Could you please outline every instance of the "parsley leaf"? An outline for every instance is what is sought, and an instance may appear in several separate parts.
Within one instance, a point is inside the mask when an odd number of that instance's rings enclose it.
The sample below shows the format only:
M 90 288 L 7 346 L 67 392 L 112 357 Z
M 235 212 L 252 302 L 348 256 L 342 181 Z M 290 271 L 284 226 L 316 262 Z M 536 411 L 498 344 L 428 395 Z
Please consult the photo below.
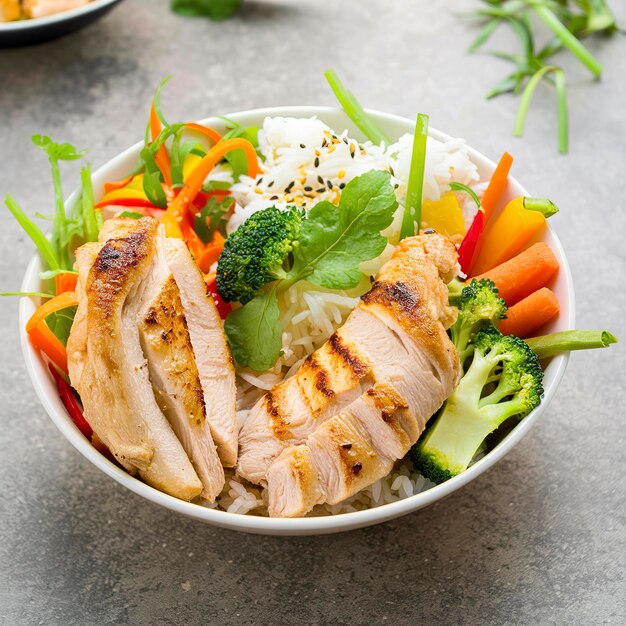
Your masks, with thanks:
M 282 331 L 276 291 L 283 291 L 299 281 L 305 279 L 320 286 L 333 289 L 348 289 L 356 286 L 363 277 L 358 265 L 381 254 L 388 240 L 379 233 L 390 225 L 398 205 L 388 172 L 373 169 L 349 182 L 343 191 L 338 207 L 327 201 L 320 202 L 311 209 L 302 223 L 297 243 L 293 250 L 293 264 L 284 279 L 276 281 L 242 307 L 233 311 L 226 320 L 225 329 L 235 360 L 241 365 L 260 371 L 267 370 L 275 364 L 280 355 Z
M 191 17 L 206 17 L 217 21 L 226 19 L 232 16 L 237 10 L 241 4 L 241 0 L 172 0 L 171 5 L 173 11 L 179 15 Z
M 286 279 L 292 281 L 306 279 L 315 284 L 331 289 L 348 289 L 356 286 L 363 277 L 358 264 L 376 257 L 385 249 L 388 240 L 379 233 L 391 224 L 398 205 L 388 171 L 372 170 L 349 181 L 342 194 L 338 207 L 327 201 L 320 202 L 313 207 L 303 222 L 299 238 L 299 244 L 294 250 L 294 264 Z
M 276 292 L 276 285 L 270 291 L 259 294 L 245 305 L 233 311 L 225 321 L 225 329 L 233 355 L 238 364 L 249 367 L 257 371 L 265 371 L 274 365 L 280 354 L 282 342 L 282 331 L 279 320 L 279 310 Z

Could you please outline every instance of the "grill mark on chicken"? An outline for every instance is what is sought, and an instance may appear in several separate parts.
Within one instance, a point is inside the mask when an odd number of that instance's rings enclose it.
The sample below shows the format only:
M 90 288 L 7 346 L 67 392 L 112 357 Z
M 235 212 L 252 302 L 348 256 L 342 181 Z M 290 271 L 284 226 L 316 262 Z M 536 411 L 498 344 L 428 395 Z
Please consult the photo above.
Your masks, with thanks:
M 313 377 L 314 384 L 315 388 L 328 398 L 333 396 L 336 392 L 329 386 L 330 374 L 313 353 L 306 358 L 303 364 L 302 371 L 305 374 L 301 377 L 303 383 L 307 381 L 307 374 L 310 373 Z M 303 394 L 308 404 L 308 399 L 306 393 Z M 304 392 L 304 388 L 301 385 L 301 387 Z
M 143 228 L 137 229 L 125 237 L 108 240 L 98 254 L 91 270 L 86 290 L 96 294 L 95 305 L 101 309 L 105 318 L 111 317 L 115 309 L 115 299 L 125 288 L 128 275 L 130 271 L 138 266 L 147 256 L 148 248 L 152 242 L 147 235 L 153 235 L 157 225 L 149 223 Z
M 386 281 L 377 281 L 372 285 L 372 289 L 360 298 L 365 304 L 376 303 L 386 306 L 390 306 L 397 305 L 400 310 L 412 316 L 419 307 L 418 300 L 414 293 L 410 290 L 404 282 L 399 281 L 394 283 L 390 283 Z
M 291 433 L 288 427 L 288 422 L 282 414 L 280 410 L 280 403 L 271 390 L 266 393 L 264 400 L 265 406 L 270 418 L 271 428 L 277 438 L 283 440 L 287 440 L 291 437 Z
M 330 337 L 328 341 L 328 345 L 332 353 L 333 353 L 340 357 L 345 364 L 351 371 L 355 380 L 361 379 L 367 375 L 369 371 L 369 366 L 360 359 L 359 356 L 354 354 L 350 349 L 342 340 L 339 334 L 335 331 Z

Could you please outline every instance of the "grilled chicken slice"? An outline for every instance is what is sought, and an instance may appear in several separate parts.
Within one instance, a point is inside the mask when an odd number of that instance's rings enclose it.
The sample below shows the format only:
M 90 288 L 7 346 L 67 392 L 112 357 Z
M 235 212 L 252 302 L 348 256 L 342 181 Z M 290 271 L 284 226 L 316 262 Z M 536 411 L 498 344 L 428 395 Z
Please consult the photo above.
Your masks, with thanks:
M 456 250 L 448 240 L 436 234 L 406 238 L 397 248 L 391 260 L 383 266 L 376 282 L 351 314 L 345 324 L 318 350 L 309 356 L 296 375 L 274 387 L 253 407 L 240 432 L 240 453 L 238 473 L 251 482 L 262 483 L 272 462 L 287 447 L 304 442 L 322 424 L 345 408 L 376 382 L 393 384 L 398 392 L 406 398 L 414 414 L 425 420 L 440 406 L 453 389 L 459 374 L 458 356 L 445 331 L 454 322 L 456 310 L 448 305 L 446 285 L 458 270 Z
M 36 18 L 56 14 L 83 6 L 89 3 L 92 0 L 23 0 L 22 5 L 24 16 L 28 18 Z
M 204 398 L 178 286 L 166 262 L 165 247 L 165 237 L 160 233 L 157 239 L 157 251 L 154 267 L 149 278 L 145 283 L 142 299 L 144 306 L 140 311 L 138 321 L 142 347 L 149 366 L 150 377 L 157 401 L 192 463 L 203 485 L 202 497 L 213 502 L 224 486 L 224 474 L 206 417 Z
M 83 246 L 76 251 L 76 263 L 79 274 L 78 290 L 80 299 L 77 313 L 78 323 L 72 330 L 68 343 L 68 363 L 71 382 L 81 395 L 87 420 L 95 432 L 125 468 L 138 473 L 146 482 L 171 495 L 190 501 L 202 492 L 202 484 L 176 436 L 156 402 L 149 377 L 147 364 L 141 348 L 137 320 L 142 304 L 140 296 L 155 263 L 158 222 L 150 217 L 139 220 L 115 220 L 103 229 L 101 236 L 107 242 Z
M 409 409 L 407 401 L 390 385 L 380 383 L 373 386 L 340 413 L 324 423 L 302 444 L 285 449 L 268 470 L 268 509 L 272 517 L 295 517 L 304 515 L 317 504 L 326 502 L 332 504 L 338 503 L 388 474 L 397 459 L 402 458 L 417 439 L 425 424 L 425 419 L 419 418 Z
M 226 467 L 234 467 L 237 461 L 238 443 L 238 431 L 235 410 L 236 395 L 235 374 L 232 357 L 227 343 L 221 319 L 211 298 L 207 296 L 205 282 L 186 245 L 181 240 L 165 239 L 165 254 L 169 268 L 179 288 L 182 304 L 185 314 L 191 344 L 195 357 L 200 381 L 204 394 L 207 420 L 222 463 Z

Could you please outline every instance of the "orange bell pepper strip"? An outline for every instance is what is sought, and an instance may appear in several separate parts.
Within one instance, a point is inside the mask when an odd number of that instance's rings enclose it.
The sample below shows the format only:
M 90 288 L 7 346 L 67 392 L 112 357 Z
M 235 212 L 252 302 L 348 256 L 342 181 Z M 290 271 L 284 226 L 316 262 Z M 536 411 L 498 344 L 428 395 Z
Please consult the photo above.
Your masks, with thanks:
M 215 144 L 222 140 L 222 135 L 213 129 L 196 123 L 188 123 L 184 125 L 190 130 L 192 130 L 204 135 L 207 137 Z
M 75 273 L 68 272 L 55 275 L 55 290 L 57 295 L 67 292 L 75 291 L 77 283 L 78 277 Z
M 72 291 L 67 291 L 46 302 L 37 309 L 26 324 L 26 330 L 29 335 L 30 340 L 34 347 L 42 352 L 65 373 L 68 374 L 67 357 L 67 351 L 61 342 L 50 329 L 45 322 L 45 318 L 52 313 L 78 304 L 76 293 Z
M 104 182 L 104 191 L 106 195 L 111 192 L 125 187 L 132 181 L 133 177 L 130 176 L 126 178 L 118 181 L 108 182 Z
M 165 145 L 161 145 L 155 155 L 155 160 L 163 176 L 164 182 L 170 188 L 172 184 L 170 158 Z M 162 127 L 155 108 L 153 99 L 150 111 L 150 131 L 153 142 L 161 131 Z
M 260 172 L 257 155 L 253 145 L 248 141 L 242 138 L 234 138 L 220 142 L 209 150 L 191 173 L 176 197 L 168 207 L 162 219 L 168 236 L 183 238 L 179 222 L 183 219 L 189 205 L 201 190 L 205 180 L 217 163 L 231 150 L 243 149 L 248 162 L 248 175 L 255 178 Z
M 202 254 L 196 258 L 197 263 L 202 272 L 206 274 L 214 263 L 218 260 L 224 248 L 224 239 L 220 232 L 216 232 L 212 243 L 207 246 Z
M 481 250 L 474 264 L 473 271 L 478 274 L 482 274 L 512 258 L 522 251 L 535 235 L 545 228 L 546 218 L 558 212 L 558 208 L 549 200 L 524 197 L 520 197 L 508 203 L 501 213 L 488 224 L 484 232 Z

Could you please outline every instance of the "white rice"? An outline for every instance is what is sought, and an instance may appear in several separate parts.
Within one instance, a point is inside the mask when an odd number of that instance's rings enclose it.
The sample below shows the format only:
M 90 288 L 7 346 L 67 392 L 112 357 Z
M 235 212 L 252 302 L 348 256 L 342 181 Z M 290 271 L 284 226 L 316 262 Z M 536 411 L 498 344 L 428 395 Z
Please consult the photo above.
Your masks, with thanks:
M 265 160 L 256 179 L 244 176 L 230 188 L 237 204 L 226 228 L 230 234 L 252 214 L 270 206 L 297 206 L 307 210 L 323 199 L 337 204 L 344 186 L 355 177 L 373 169 L 389 170 L 399 206 L 393 223 L 384 233 L 391 242 L 380 257 L 362 264 L 363 280 L 358 287 L 348 292 L 326 290 L 306 282 L 300 282 L 283 294 L 279 301 L 283 330 L 282 355 L 272 370 L 261 373 L 238 367 L 238 420 L 243 423 L 252 405 L 271 387 L 296 372 L 306 356 L 321 346 L 346 319 L 361 295 L 369 289 L 369 280 L 392 255 L 399 233 L 409 175 L 413 137 L 407 133 L 386 149 L 368 142 L 359 142 L 347 136 L 347 131 L 338 134 L 317 118 L 303 119 L 275 117 L 265 119 L 259 134 L 259 148 Z M 449 182 L 456 181 L 472 187 L 480 197 L 484 189 L 475 166 L 471 161 L 464 141 L 457 138 L 443 143 L 429 137 L 427 144 L 423 196 L 424 200 L 437 200 L 449 190 Z M 405 498 L 430 488 L 434 485 L 416 471 L 408 459 L 399 460 L 390 474 L 340 504 L 318 506 L 309 515 L 329 515 L 370 508 Z M 262 488 L 243 482 L 231 473 L 223 492 L 213 506 L 230 512 L 267 515 Z M 476 206 L 467 193 L 456 193 L 468 227 L 476 211 Z M 218 169 L 211 175 L 212 180 L 228 180 L 228 172 Z

